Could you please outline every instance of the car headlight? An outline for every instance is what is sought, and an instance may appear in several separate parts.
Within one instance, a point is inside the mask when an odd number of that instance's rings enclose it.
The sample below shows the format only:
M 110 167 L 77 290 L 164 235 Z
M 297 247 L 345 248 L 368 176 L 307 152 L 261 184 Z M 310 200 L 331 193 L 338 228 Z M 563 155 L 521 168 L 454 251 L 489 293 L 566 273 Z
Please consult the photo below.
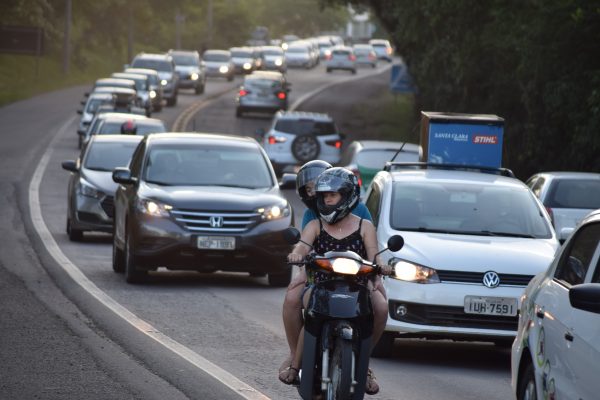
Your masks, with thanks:
M 219 72 L 224 74 L 228 72 L 229 70 L 230 69 L 226 66 L 220 66 L 219 68 Z
M 84 196 L 99 199 L 103 198 L 105 194 L 101 191 L 96 188 L 88 182 L 82 178 L 80 178 L 79 185 L 78 190 L 79 188 L 79 193 Z
M 391 277 L 399 280 L 423 284 L 440 283 L 439 277 L 435 269 L 427 267 L 401 259 L 394 258 L 388 263 L 394 267 L 394 273 Z
M 166 79 L 162 79 L 161 81 L 161 85 L 165 86 L 168 83 Z
M 173 207 L 169 205 L 153 200 L 141 198 L 138 198 L 136 204 L 138 211 L 147 215 L 159 217 L 169 217 L 169 212 Z
M 277 66 L 281 66 L 283 62 L 282 59 L 279 58 L 275 60 L 274 63 Z
M 191 80 L 197 80 L 199 79 L 199 75 L 196 73 L 192 73 L 190 76 Z
M 152 99 L 154 99 L 156 96 L 156 92 L 153 90 L 152 89 L 149 93 L 149 97 Z
M 247 70 L 251 69 L 252 65 L 249 63 L 247 62 L 243 64 L 243 69 Z
M 290 209 L 289 203 L 285 202 L 281 202 L 283 203 L 266 207 L 259 208 L 257 211 L 261 216 L 262 221 L 266 221 L 273 220 L 289 216 L 291 212 Z

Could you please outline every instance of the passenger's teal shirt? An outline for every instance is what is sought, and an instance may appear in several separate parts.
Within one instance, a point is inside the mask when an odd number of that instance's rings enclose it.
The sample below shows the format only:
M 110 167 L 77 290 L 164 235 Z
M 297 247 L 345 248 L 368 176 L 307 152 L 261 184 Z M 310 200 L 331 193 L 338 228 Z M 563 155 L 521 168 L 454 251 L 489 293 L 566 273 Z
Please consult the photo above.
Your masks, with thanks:
M 351 213 L 361 218 L 366 219 L 372 222 L 372 218 L 370 213 L 366 206 L 360 202 L 354 209 Z M 312 209 L 307 208 L 304 213 L 302 223 L 302 231 L 309 222 L 317 218 L 316 214 Z

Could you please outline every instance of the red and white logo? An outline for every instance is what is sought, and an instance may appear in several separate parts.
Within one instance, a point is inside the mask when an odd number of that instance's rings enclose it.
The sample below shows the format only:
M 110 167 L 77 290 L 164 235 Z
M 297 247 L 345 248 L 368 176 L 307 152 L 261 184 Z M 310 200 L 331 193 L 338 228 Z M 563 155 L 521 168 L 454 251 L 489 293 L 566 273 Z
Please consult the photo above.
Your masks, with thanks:
M 497 135 L 474 135 L 472 139 L 473 143 L 476 144 L 498 144 L 498 139 Z

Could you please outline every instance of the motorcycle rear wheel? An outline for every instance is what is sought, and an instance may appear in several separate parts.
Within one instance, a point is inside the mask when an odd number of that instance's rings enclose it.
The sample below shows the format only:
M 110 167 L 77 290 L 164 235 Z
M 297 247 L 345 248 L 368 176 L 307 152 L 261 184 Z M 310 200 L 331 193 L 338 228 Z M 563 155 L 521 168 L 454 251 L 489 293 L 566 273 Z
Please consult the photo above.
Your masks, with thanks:
M 327 396 L 327 400 L 347 400 L 351 399 L 352 370 L 352 343 L 339 337 L 336 340 L 332 357 L 330 361 L 329 374 L 330 382 L 328 385 Z

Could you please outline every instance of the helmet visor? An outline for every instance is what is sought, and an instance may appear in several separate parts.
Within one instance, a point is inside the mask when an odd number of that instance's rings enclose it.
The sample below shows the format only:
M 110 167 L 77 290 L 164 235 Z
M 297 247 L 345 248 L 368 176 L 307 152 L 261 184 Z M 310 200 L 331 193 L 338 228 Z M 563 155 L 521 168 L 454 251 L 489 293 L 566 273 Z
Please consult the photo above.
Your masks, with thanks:
M 311 168 L 305 168 L 298 174 L 297 179 L 297 187 L 299 188 L 304 187 L 308 183 L 315 182 L 317 178 L 322 172 L 327 169 L 320 167 L 313 167 Z
M 348 180 L 342 177 L 333 175 L 326 175 L 317 180 L 315 190 L 317 193 L 322 192 L 340 192 L 340 189 L 348 185 Z

